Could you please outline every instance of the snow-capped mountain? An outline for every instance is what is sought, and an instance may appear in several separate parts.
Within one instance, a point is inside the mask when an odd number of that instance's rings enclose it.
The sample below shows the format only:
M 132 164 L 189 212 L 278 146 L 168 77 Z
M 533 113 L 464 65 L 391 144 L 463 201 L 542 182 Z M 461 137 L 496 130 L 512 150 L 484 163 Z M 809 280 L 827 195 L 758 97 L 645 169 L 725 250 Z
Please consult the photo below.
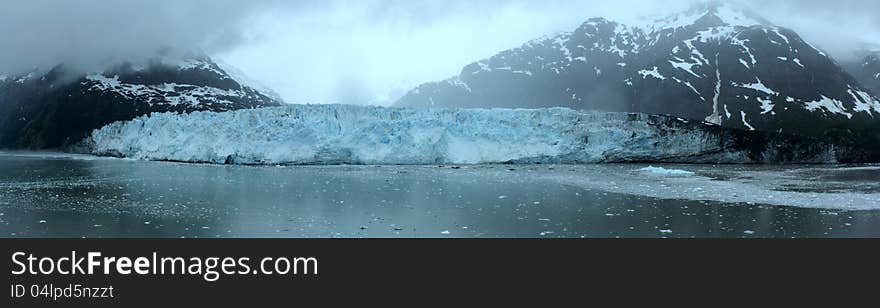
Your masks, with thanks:
M 824 52 L 803 39 L 794 31 L 776 25 L 745 9 L 721 2 L 710 2 L 696 5 L 690 10 L 638 25 L 626 25 L 601 18 L 590 19 L 574 31 L 538 39 L 465 67 L 460 75 L 444 81 L 421 85 L 399 100 L 398 106 L 509 107 L 540 107 L 561 106 L 580 109 L 668 114 L 740 129 L 795 133 L 816 136 L 839 136 L 877 128 L 880 117 L 880 101 Z
M 206 56 L 194 56 L 181 59 L 158 58 L 143 64 L 123 63 L 103 72 L 80 75 L 66 72 L 64 66 L 58 66 L 47 72 L 36 71 L 18 76 L 0 77 L 0 148 L 57 148 L 74 144 L 93 130 L 116 121 L 128 120 L 154 112 L 224 111 L 280 105 L 279 101 L 247 85 L 243 85 Z

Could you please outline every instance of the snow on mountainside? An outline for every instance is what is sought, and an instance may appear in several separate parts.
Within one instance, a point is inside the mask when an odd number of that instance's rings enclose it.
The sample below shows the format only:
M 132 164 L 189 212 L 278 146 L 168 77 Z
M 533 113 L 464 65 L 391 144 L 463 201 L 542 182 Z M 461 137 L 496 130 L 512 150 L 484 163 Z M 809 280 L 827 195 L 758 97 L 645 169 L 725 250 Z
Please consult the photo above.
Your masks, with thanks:
M 91 153 L 140 159 L 227 164 L 450 164 L 507 163 L 684 162 L 699 163 L 808 162 L 831 162 L 857 160 L 859 153 L 812 139 L 779 134 L 743 131 L 670 117 L 620 113 L 580 112 L 565 108 L 537 109 L 428 109 L 368 107 L 344 105 L 288 105 L 288 106 L 218 113 L 198 112 L 187 114 L 153 114 L 125 122 L 116 122 L 93 132 L 81 147 Z
M 867 49 L 858 52 L 860 59 L 857 61 L 846 64 L 847 70 L 851 73 L 864 85 L 876 95 L 880 95 L 880 49 Z
M 90 91 L 111 93 L 127 100 L 134 99 L 145 102 L 151 107 L 164 106 L 181 111 L 209 110 L 218 111 L 232 110 L 253 105 L 273 105 L 277 103 L 274 99 L 237 79 L 207 57 L 194 57 L 181 60 L 155 60 L 147 66 L 125 64 L 107 72 L 89 74 L 79 83 Z
M 284 102 L 284 99 L 279 94 L 269 87 L 249 77 L 239 69 L 223 61 L 216 60 L 216 63 L 221 69 L 234 79 L 239 82 L 242 86 L 249 87 L 256 90 L 262 94 L 278 102 Z
M 591 110 L 639 112 L 654 114 L 668 114 L 745 130 L 778 131 L 817 136 L 831 136 L 876 128 L 880 110 L 880 101 L 841 68 L 826 53 L 805 41 L 795 32 L 772 24 L 753 13 L 729 4 L 710 2 L 696 6 L 691 10 L 640 25 L 628 26 L 601 18 L 590 19 L 574 31 L 536 40 L 465 67 L 460 75 L 445 81 L 425 84 L 411 91 L 398 102 L 399 106 L 496 107 L 546 107 L 559 106 Z
M 47 72 L 35 71 L 21 76 L 0 78 L 0 148 L 26 148 L 37 149 L 65 147 L 76 143 L 94 129 L 116 121 L 128 120 L 154 112 L 224 111 L 269 106 L 279 106 L 280 102 L 247 85 L 243 85 L 206 56 L 193 56 L 181 59 L 158 58 L 142 64 L 123 63 L 101 72 L 80 75 L 65 71 L 64 66 L 58 66 Z

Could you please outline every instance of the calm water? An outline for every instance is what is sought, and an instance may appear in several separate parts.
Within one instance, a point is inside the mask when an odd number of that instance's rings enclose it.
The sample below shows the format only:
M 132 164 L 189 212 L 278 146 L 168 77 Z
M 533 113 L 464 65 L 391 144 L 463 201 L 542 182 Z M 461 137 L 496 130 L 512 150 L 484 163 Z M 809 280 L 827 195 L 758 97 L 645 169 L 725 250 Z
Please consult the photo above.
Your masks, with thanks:
M 541 176 L 558 172 L 567 166 L 476 166 L 454 169 L 448 166 L 372 166 L 270 167 L 220 166 L 122 160 L 63 155 L 0 155 L 0 236 L 5 237 L 880 237 L 880 210 L 849 211 L 740 203 L 663 199 L 585 189 Z M 640 168 L 635 165 L 594 168 Z

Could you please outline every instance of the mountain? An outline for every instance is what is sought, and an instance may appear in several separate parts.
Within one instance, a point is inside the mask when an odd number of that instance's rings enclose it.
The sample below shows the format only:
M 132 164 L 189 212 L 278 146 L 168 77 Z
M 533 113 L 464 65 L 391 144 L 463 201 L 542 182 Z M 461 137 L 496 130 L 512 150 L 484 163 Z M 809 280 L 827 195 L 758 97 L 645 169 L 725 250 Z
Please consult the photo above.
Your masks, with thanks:
M 687 11 L 638 25 L 626 25 L 601 18 L 590 19 L 575 30 L 531 41 L 519 48 L 504 51 L 490 58 L 466 66 L 459 75 L 444 81 L 424 84 L 406 94 L 396 104 L 400 106 L 491 107 L 542 107 L 559 106 L 579 109 L 667 114 L 739 129 L 794 133 L 822 137 L 842 137 L 863 140 L 865 136 L 879 140 L 880 101 L 824 52 L 803 39 L 792 30 L 777 26 L 748 10 L 721 2 L 709 2 L 697 5 Z
M 193 56 L 178 60 L 158 58 L 143 64 L 123 63 L 99 73 L 77 74 L 65 71 L 64 66 L 58 66 L 44 73 L 36 71 L 16 76 L 0 75 L 0 148 L 21 148 L 34 149 L 63 148 L 76 143 L 94 130 L 116 121 L 127 120 L 155 112 L 223 111 L 281 105 L 279 101 L 237 81 L 207 56 Z
M 872 91 L 874 95 L 880 95 L 880 49 L 866 49 L 858 51 L 859 61 L 855 61 L 845 64 L 849 72 L 867 88 Z

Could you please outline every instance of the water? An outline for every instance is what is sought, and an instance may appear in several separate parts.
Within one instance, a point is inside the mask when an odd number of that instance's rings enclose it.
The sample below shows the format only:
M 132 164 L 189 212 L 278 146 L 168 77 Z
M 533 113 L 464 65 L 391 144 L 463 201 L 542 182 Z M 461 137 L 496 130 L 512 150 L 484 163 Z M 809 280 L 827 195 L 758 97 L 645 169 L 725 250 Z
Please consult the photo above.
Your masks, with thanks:
M 668 176 L 639 172 L 646 165 L 532 166 L 325 166 L 275 167 L 224 166 L 124 160 L 59 154 L 9 153 L 0 155 L 0 236 L 5 237 L 880 237 L 880 196 L 876 183 L 880 182 L 880 168 L 869 166 L 791 166 L 663 166 L 696 172 L 695 176 Z

